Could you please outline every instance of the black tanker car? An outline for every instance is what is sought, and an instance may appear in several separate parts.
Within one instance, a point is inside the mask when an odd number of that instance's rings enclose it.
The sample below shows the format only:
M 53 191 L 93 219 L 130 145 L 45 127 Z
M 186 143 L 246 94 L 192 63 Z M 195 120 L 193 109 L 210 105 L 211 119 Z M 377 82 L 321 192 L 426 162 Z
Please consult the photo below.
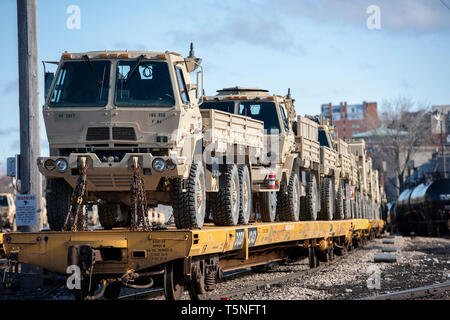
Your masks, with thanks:
M 444 235 L 448 233 L 450 221 L 450 179 L 439 179 L 431 182 L 422 183 L 414 187 L 404 190 L 400 195 L 395 206 L 395 212 L 392 223 L 397 226 L 399 234 L 408 234 L 412 233 L 420 235 Z

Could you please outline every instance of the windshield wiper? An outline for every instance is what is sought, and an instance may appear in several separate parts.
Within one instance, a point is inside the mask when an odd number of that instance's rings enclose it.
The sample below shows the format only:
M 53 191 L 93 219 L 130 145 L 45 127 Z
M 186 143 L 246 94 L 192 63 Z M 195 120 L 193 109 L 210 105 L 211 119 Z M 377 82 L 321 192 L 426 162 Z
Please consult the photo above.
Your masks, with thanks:
M 91 71 L 95 76 L 98 85 L 103 87 L 103 80 L 100 80 L 100 79 L 91 61 L 88 56 L 89 55 L 84 55 L 83 57 L 88 64 Z
M 146 56 L 142 55 L 137 59 L 137 62 L 135 66 L 133 68 L 127 75 L 126 79 L 123 80 L 124 83 L 125 81 L 125 85 L 137 69 L 139 66 L 142 60 L 142 59 Z

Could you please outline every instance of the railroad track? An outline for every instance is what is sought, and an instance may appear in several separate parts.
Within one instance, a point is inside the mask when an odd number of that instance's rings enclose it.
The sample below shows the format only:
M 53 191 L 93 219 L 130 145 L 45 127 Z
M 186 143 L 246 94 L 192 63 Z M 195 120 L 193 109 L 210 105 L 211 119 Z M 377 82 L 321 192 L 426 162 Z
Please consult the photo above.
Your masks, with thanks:
M 443 293 L 447 293 L 447 299 L 449 298 L 450 290 L 450 281 L 448 281 L 443 283 L 411 289 L 399 291 L 391 293 L 359 299 L 360 300 L 405 300 L 414 299 L 439 295 Z
M 142 300 L 154 298 L 163 296 L 164 294 L 164 289 L 162 288 L 153 288 L 153 289 L 125 295 L 119 297 L 119 300 Z M 230 272 L 224 274 L 224 280 L 227 281 L 245 276 L 254 273 L 253 271 L 247 269 L 243 269 L 243 270 L 234 271 Z
M 224 292 L 216 295 L 206 294 L 198 298 L 202 300 L 220 300 L 227 299 L 238 296 L 248 293 L 260 290 L 266 289 L 273 286 L 279 286 L 283 283 L 293 279 L 297 278 L 301 275 L 306 275 L 315 273 L 321 271 L 321 270 L 346 258 L 346 256 L 340 256 L 329 262 L 322 262 L 318 267 L 306 270 L 296 271 L 269 281 L 266 280 L 257 282 L 244 288 Z
M 329 262 L 322 262 L 318 267 L 311 269 L 293 272 L 270 281 L 259 281 L 247 287 L 214 295 L 209 294 L 205 294 L 199 297 L 200 300 L 217 300 L 226 299 L 259 290 L 268 288 L 266 286 L 276 286 L 292 279 L 294 279 L 301 275 L 305 275 L 312 274 L 321 270 L 346 258 L 346 256 L 340 256 Z M 125 295 L 119 298 L 121 300 L 141 300 L 159 297 L 164 295 L 164 288 L 156 288 L 154 289 L 133 294 Z M 244 277 L 256 272 L 249 270 L 244 270 L 242 271 L 236 271 L 224 275 L 224 281 L 228 281 L 234 279 Z
M 358 249 L 348 252 L 342 256 L 336 256 L 332 261 L 326 262 L 320 262 L 320 266 L 305 270 L 295 271 L 288 274 L 269 281 L 266 280 L 257 282 L 253 284 L 240 289 L 227 291 L 217 294 L 207 293 L 198 297 L 201 300 L 220 300 L 227 299 L 256 291 L 266 289 L 272 286 L 279 286 L 283 283 L 293 279 L 295 279 L 302 275 L 310 275 L 319 272 L 329 266 L 338 263 L 346 258 Z M 120 297 L 121 300 L 141 300 L 159 297 L 164 295 L 164 288 L 155 288 L 155 289 L 128 295 Z M 245 269 L 224 274 L 224 281 L 244 277 L 256 273 L 253 270 Z M 297 262 L 302 259 L 294 261 Z

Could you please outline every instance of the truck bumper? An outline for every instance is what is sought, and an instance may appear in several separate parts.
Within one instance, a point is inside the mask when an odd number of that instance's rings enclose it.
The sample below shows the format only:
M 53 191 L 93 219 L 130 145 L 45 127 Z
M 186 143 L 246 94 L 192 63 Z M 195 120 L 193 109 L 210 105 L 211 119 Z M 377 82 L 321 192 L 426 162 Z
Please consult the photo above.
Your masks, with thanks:
M 133 172 L 133 166 L 135 157 L 139 164 L 141 174 L 145 183 L 145 189 L 148 191 L 154 191 L 162 177 L 173 178 L 187 178 L 182 175 L 189 172 L 189 166 L 184 159 L 173 159 L 167 156 L 154 156 L 148 153 L 134 153 L 126 154 L 120 162 L 108 161 L 101 161 L 95 153 L 81 153 L 77 154 L 72 154 L 67 157 L 41 157 L 37 159 L 37 164 L 40 172 L 47 178 L 63 178 L 73 187 L 75 185 L 79 175 L 82 158 L 84 157 L 88 166 L 87 175 L 88 189 L 92 191 L 129 191 L 132 182 Z M 154 169 L 152 165 L 154 160 L 158 158 L 163 160 L 167 163 L 169 159 L 178 164 L 172 169 L 166 168 L 160 172 Z M 64 159 L 67 163 L 67 169 L 63 171 L 58 170 L 56 166 L 52 169 L 45 165 L 47 160 L 52 160 L 55 162 L 59 159 Z

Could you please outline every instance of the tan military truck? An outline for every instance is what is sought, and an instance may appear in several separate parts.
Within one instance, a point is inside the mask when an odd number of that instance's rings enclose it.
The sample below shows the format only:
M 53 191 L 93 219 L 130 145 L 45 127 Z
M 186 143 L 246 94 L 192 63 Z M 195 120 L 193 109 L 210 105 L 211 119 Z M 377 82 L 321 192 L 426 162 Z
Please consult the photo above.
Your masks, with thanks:
M 367 205 L 368 175 L 367 177 L 368 168 L 367 170 L 368 163 L 366 158 L 366 154 L 365 141 L 361 139 L 352 139 L 347 141 L 349 148 L 350 153 L 353 155 L 358 167 L 358 181 L 356 185 L 356 189 L 354 193 L 356 204 L 356 218 L 362 218 L 366 217 Z
M 300 217 L 300 205 L 301 187 L 299 177 L 299 168 L 297 162 L 298 155 L 296 151 L 295 136 L 293 130 L 293 119 L 295 119 L 295 110 L 292 99 L 288 96 L 272 95 L 266 90 L 255 88 L 246 88 L 237 86 L 218 90 L 218 95 L 204 97 L 201 107 L 202 111 L 213 110 L 249 117 L 264 123 L 264 150 L 260 156 L 250 156 L 248 170 L 248 180 L 249 192 L 242 193 L 250 199 L 241 203 L 248 203 L 247 207 L 241 211 L 247 213 L 241 217 L 244 222 L 249 220 L 251 213 L 259 212 L 263 222 L 275 222 L 277 212 L 279 221 L 298 221 Z M 218 210 L 220 205 L 217 201 L 212 201 L 212 212 Z
M 1 225 L 1 229 L 10 229 L 10 230 L 14 229 L 14 223 L 16 210 L 14 198 L 14 195 L 10 193 L 0 193 L 0 209 Z
M 353 157 L 349 152 L 349 148 L 347 143 L 343 140 L 339 138 L 335 138 L 335 144 L 338 154 L 337 167 L 340 168 L 340 177 L 339 184 L 337 192 L 336 201 L 335 219 L 339 220 L 352 218 L 351 190 L 355 183 L 356 162 Z
M 341 179 L 341 169 L 339 159 L 339 154 L 332 135 L 334 129 L 333 129 L 327 119 L 321 118 L 319 128 L 320 157 L 321 161 L 320 169 L 321 175 L 320 187 L 321 209 L 319 217 L 322 220 L 343 219 L 343 215 L 341 214 L 343 211 L 342 198 L 344 194 Z M 335 209 L 340 207 L 340 211 Z M 335 203 L 339 201 L 339 205 Z M 336 213 L 340 212 L 338 216 Z
M 301 216 L 302 220 L 317 220 L 321 206 L 319 188 L 319 184 L 321 180 L 320 168 L 321 169 L 319 133 L 319 122 L 317 117 L 305 116 L 298 116 L 296 124 L 297 125 L 296 136 L 296 151 L 299 156 L 298 165 L 302 174 L 302 179 L 305 192 L 301 200 L 302 207 Z
M 176 52 L 122 51 L 101 51 L 81 53 L 63 53 L 54 76 L 46 73 L 46 98 L 43 113 L 51 156 L 38 158 L 39 171 L 47 178 L 47 211 L 49 224 L 52 230 L 61 230 L 65 225 L 67 213 L 78 198 L 87 198 L 88 204 L 97 204 L 100 222 L 104 228 L 128 227 L 137 207 L 146 212 L 145 206 L 154 207 L 160 204 L 172 206 L 177 228 L 201 228 L 205 220 L 206 199 L 214 196 L 214 204 L 219 205 L 213 222 L 218 225 L 236 225 L 240 219 L 240 203 L 242 198 L 249 200 L 248 194 L 251 189 L 245 172 L 249 165 L 250 153 L 259 158 L 263 147 L 263 123 L 245 116 L 234 115 L 216 110 L 200 110 L 198 103 L 201 99 L 203 72 L 200 59 L 196 58 L 191 47 L 190 55 L 186 58 Z M 239 156 L 235 153 L 230 156 L 229 150 L 242 150 L 243 162 L 238 164 Z M 88 193 L 81 193 L 72 198 L 74 188 Z M 190 74 L 195 72 L 197 81 L 193 83 Z

